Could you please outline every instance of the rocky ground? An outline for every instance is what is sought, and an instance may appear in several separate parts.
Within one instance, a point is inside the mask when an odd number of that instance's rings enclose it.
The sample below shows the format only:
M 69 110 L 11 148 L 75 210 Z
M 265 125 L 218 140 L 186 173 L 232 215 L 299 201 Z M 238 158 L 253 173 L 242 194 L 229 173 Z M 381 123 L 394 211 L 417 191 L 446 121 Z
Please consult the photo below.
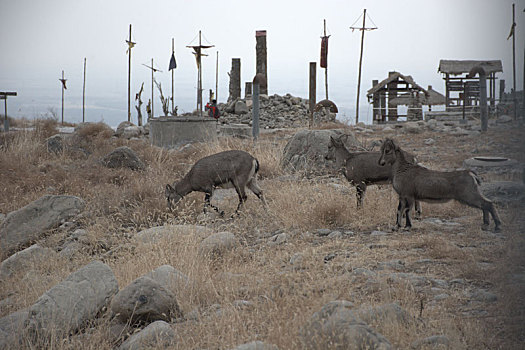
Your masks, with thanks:
M 0 348 L 133 349 L 148 347 L 182 349 L 316 349 L 345 348 L 368 349 L 516 349 L 524 344 L 525 297 L 525 231 L 523 175 L 525 131 L 523 125 L 504 119 L 491 121 L 488 133 L 481 133 L 475 121 L 463 128 L 451 122 L 430 121 L 377 126 L 336 126 L 339 134 L 349 135 L 356 149 L 370 149 L 380 139 L 391 136 L 429 168 L 449 171 L 463 166 L 464 160 L 474 156 L 504 156 L 516 160 L 517 166 L 478 168 L 479 175 L 487 185 L 503 220 L 502 232 L 481 231 L 481 211 L 457 203 L 423 204 L 423 216 L 410 231 L 392 232 L 397 197 L 389 185 L 369 187 L 363 210 L 356 209 L 355 188 L 327 166 L 320 172 L 305 171 L 297 165 L 322 163 L 334 124 L 317 130 L 279 129 L 265 131 L 255 147 L 251 141 L 222 137 L 216 145 L 198 144 L 171 151 L 154 148 L 128 130 L 116 136 L 103 125 L 80 127 L 73 135 L 51 138 L 54 129 L 42 124 L 30 132 L 2 135 L 0 153 L 2 183 L 0 201 L 0 253 Z M 202 214 L 203 195 L 199 192 L 185 197 L 172 212 L 166 209 L 163 186 L 182 176 L 197 159 L 224 149 L 243 149 L 255 155 L 261 163 L 260 184 L 269 203 L 266 211 L 251 193 L 242 214 L 230 218 L 238 202 L 233 190 L 218 190 L 212 202 L 228 213 L 225 218 Z M 288 145 L 302 133 L 306 143 L 294 148 Z M 283 167 L 283 159 L 295 159 L 293 169 Z

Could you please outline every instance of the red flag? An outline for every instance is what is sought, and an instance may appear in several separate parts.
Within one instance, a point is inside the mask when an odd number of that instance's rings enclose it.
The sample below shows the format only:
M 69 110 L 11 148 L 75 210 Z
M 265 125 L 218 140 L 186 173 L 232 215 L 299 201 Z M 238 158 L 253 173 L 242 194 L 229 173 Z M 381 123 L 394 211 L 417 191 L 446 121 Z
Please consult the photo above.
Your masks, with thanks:
M 324 36 L 323 38 L 322 36 L 321 48 L 320 67 L 325 68 L 327 68 L 327 64 L 328 46 L 328 36 Z

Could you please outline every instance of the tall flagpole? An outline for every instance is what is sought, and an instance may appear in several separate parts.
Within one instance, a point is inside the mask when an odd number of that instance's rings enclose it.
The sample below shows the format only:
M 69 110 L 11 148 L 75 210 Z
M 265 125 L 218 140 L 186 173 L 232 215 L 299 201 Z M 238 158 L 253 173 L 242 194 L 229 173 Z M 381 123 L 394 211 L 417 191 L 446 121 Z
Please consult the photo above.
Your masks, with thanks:
M 513 69 L 513 88 L 514 94 L 513 92 L 514 108 L 514 120 L 518 119 L 517 118 L 518 112 L 517 110 L 518 106 L 517 100 L 516 79 L 516 70 L 515 49 L 515 25 L 516 27 L 515 18 L 515 4 L 512 4 L 512 47 Z
M 82 115 L 83 116 L 82 121 L 84 124 L 85 120 L 85 93 L 86 75 L 86 58 L 84 58 L 84 67 L 83 84 L 83 98 Z
M 217 102 L 218 104 L 218 77 L 219 59 L 219 53 L 217 50 L 216 59 L 216 78 L 215 99 Z
M 151 95 L 151 117 L 154 118 L 154 73 L 155 69 L 153 68 L 154 66 L 154 62 L 152 57 L 151 62 L 151 69 L 152 79 L 151 84 L 152 88 Z
M 129 40 L 125 41 L 128 43 L 128 122 L 132 121 L 131 120 L 131 50 L 135 44 L 132 41 L 131 35 L 132 31 L 132 26 L 130 23 L 129 30 Z
M 327 71 L 328 63 L 325 68 L 325 89 L 326 97 L 327 101 L 329 99 L 328 94 L 328 81 L 327 83 L 328 78 Z M 326 37 L 326 21 L 325 19 L 323 20 L 324 24 L 324 37 Z M 327 60 L 328 56 L 326 59 Z
M 359 66 L 358 81 L 357 93 L 356 110 L 356 124 L 358 123 L 359 119 L 359 108 L 360 88 L 361 80 L 362 62 L 363 52 L 364 40 L 366 17 L 366 9 L 364 9 L 363 16 L 363 21 L 361 41 L 360 54 Z
M 171 73 L 172 83 L 172 110 L 174 111 L 175 106 L 174 101 L 174 70 L 173 68 Z M 174 54 L 174 38 L 172 38 L 172 58 Z
M 64 122 L 64 91 L 66 88 L 66 80 L 68 80 L 64 78 L 64 72 L 62 69 L 62 78 L 58 80 L 60 80 L 62 84 L 62 98 L 61 115 L 61 123 L 63 126 Z
M 369 30 L 378 29 L 376 28 L 366 28 L 366 9 L 364 9 L 363 16 L 363 21 L 362 26 L 361 28 L 357 27 L 350 27 L 352 30 L 357 29 L 361 31 L 362 32 L 361 41 L 360 58 L 359 62 L 358 83 L 357 90 L 356 111 L 356 125 L 359 121 L 359 108 L 360 88 L 361 80 L 362 62 L 363 52 L 364 42 L 364 38 L 365 30 Z

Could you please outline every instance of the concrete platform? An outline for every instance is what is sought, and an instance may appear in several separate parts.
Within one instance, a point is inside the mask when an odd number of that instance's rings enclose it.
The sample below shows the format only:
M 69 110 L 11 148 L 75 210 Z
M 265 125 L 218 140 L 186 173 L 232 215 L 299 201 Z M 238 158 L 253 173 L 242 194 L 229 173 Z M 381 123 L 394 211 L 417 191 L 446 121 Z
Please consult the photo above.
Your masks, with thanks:
M 154 118 L 149 120 L 150 126 L 150 138 L 151 144 L 159 147 L 172 148 L 179 146 L 186 143 L 207 141 L 210 142 L 217 141 L 217 120 L 206 117 L 191 116 L 169 117 L 164 117 Z

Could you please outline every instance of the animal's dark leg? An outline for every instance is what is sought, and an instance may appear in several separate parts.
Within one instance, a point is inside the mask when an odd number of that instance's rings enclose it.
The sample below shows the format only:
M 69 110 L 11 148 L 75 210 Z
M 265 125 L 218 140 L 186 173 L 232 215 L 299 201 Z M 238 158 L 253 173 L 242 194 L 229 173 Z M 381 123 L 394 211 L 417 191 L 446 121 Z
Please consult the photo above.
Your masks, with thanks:
M 414 203 L 414 200 L 411 198 L 406 198 L 405 201 L 405 212 L 406 222 L 405 227 L 408 231 L 412 226 L 411 219 L 410 217 L 411 215 L 411 209 Z
M 417 220 L 421 219 L 421 202 L 416 200 L 414 204 L 415 204 L 415 214 L 414 218 Z
M 400 197 L 399 200 L 397 211 L 396 226 L 392 229 L 395 231 L 400 230 L 398 229 L 402 226 L 401 222 L 402 222 L 403 213 L 405 210 L 405 199 Z
M 486 231 L 489 230 L 490 221 L 489 216 L 489 211 L 486 209 L 482 209 L 483 213 L 483 221 L 482 230 Z
M 239 198 L 239 203 L 237 208 L 236 210 L 237 214 L 242 207 L 247 198 L 247 196 L 245 192 L 245 188 L 237 185 L 235 185 L 235 188 Z
M 224 211 L 222 211 L 217 207 L 211 204 L 211 198 L 213 194 L 213 192 L 211 193 L 206 192 L 205 196 L 205 200 L 204 211 L 206 214 L 206 210 L 208 206 L 212 207 L 214 210 L 222 216 L 224 215 Z
M 359 183 L 356 187 L 357 206 L 358 209 L 361 209 L 363 206 L 363 201 L 364 197 L 367 187 L 367 185 L 363 183 Z
M 501 230 L 500 225 L 501 227 L 501 221 L 499 217 L 499 215 L 494 205 L 491 201 L 486 201 L 483 203 L 484 219 L 484 227 L 485 225 L 485 212 L 490 212 L 494 221 L 495 225 L 494 231 L 496 232 L 500 232 Z M 488 213 L 486 215 L 487 217 L 486 222 L 488 227 L 489 222 Z

